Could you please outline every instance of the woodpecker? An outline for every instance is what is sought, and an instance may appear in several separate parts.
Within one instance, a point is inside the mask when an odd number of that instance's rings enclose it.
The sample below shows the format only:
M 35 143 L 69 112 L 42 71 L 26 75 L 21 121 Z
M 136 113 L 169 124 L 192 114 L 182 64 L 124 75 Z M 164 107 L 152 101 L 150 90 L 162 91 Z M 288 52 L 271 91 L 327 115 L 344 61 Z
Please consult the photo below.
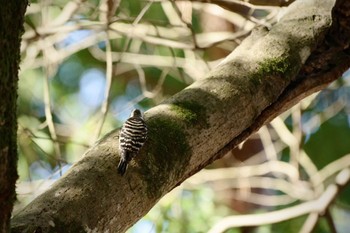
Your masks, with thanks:
M 142 147 L 145 142 L 147 138 L 147 127 L 144 121 L 141 111 L 138 109 L 134 109 L 129 117 L 123 125 L 121 131 L 120 130 L 119 145 L 121 159 L 118 166 L 118 174 L 124 175 L 127 168 L 128 163 L 130 162 L 132 158 L 136 156 Z

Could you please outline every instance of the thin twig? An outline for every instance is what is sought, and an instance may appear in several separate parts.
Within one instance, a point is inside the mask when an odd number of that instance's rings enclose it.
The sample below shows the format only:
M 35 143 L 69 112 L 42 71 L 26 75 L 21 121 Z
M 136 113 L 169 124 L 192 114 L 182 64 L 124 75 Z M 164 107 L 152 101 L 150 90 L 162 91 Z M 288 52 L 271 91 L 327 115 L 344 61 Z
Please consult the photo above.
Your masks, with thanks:
M 85 143 L 76 141 L 69 139 L 70 140 L 65 140 L 57 139 L 55 140 L 50 137 L 38 136 L 30 129 L 23 126 L 19 123 L 18 122 L 18 126 L 21 131 L 20 130 L 19 134 L 23 132 L 24 133 L 29 137 L 37 139 L 48 140 L 56 142 L 62 144 L 66 143 L 70 143 L 72 144 L 81 146 L 87 148 L 91 146 Z
M 348 154 L 328 164 L 317 173 L 312 176 L 311 179 L 313 179 L 315 184 L 317 185 L 321 185 L 321 183 L 325 182 L 327 179 L 343 169 L 350 167 L 350 154 Z
M 333 218 L 330 212 L 329 208 L 327 208 L 324 214 L 324 216 L 327 222 L 331 233 L 337 233 L 337 232 Z
M 295 143 L 291 144 L 290 147 L 290 162 L 299 172 L 299 167 L 300 153 L 302 136 L 301 127 L 301 109 L 300 104 L 296 104 L 298 105 L 293 106 L 291 113 L 293 128 L 292 134 L 295 139 Z M 300 174 L 298 172 L 298 177 L 295 177 L 295 181 L 300 179 L 299 178 Z
M 259 135 L 262 143 L 263 144 L 263 148 L 266 154 L 266 158 L 271 161 L 272 160 L 278 160 L 278 158 L 276 150 L 272 141 L 270 133 L 267 127 L 268 126 L 263 126 L 258 132 Z
M 51 105 L 50 84 L 49 85 L 50 74 L 51 72 L 49 71 L 50 67 L 50 65 L 48 61 L 48 53 L 47 49 L 42 51 L 45 66 L 43 67 L 44 73 L 44 80 L 43 89 L 45 112 L 46 121 L 50 134 L 50 135 L 53 140 L 53 145 L 58 164 L 61 169 L 61 153 L 59 143 L 55 142 L 54 141 L 57 141 L 57 136 L 52 116 Z M 47 6 L 43 6 L 42 13 L 42 20 L 44 25 L 47 21 L 48 17 L 48 10 Z M 44 39 L 39 40 L 43 45 L 43 47 L 47 47 Z M 62 175 L 61 172 L 60 175 Z
M 316 225 L 319 218 L 319 215 L 320 214 L 312 212 L 314 213 L 310 213 L 307 218 L 299 232 L 300 233 L 308 233 L 312 232 L 312 231 Z
M 112 77 L 113 71 L 112 67 L 113 65 L 111 51 L 111 47 L 108 30 L 107 32 L 106 30 L 106 39 L 105 43 L 106 47 L 106 82 L 104 94 L 104 98 L 101 107 L 101 112 L 102 116 L 96 129 L 95 138 L 94 136 L 93 141 L 96 141 L 99 137 L 101 133 L 108 111 L 109 101 L 109 97 L 112 81 Z
M 167 73 L 168 75 L 169 70 L 167 69 L 163 70 L 160 78 L 156 85 L 152 91 L 149 91 L 147 90 L 145 73 L 141 66 L 135 64 L 134 66 L 136 71 L 137 71 L 141 87 L 143 95 L 148 98 L 153 98 L 161 91 L 162 85 L 164 83 Z

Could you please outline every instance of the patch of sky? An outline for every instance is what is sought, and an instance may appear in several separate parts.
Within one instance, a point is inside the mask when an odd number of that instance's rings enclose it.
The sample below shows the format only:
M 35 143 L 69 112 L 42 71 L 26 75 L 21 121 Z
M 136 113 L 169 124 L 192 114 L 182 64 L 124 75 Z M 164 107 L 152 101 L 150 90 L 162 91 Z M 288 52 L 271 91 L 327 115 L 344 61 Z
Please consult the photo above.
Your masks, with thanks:
M 73 164 L 61 164 L 61 166 L 58 165 L 52 170 L 53 172 L 50 178 L 55 180 L 61 178 L 63 174 L 64 175 L 67 172 L 72 165 Z
M 43 102 L 39 101 L 36 99 L 32 98 L 31 103 L 31 108 L 34 113 L 35 111 L 35 114 L 38 118 L 45 117 L 45 107 Z
M 329 89 L 326 89 L 321 92 L 320 92 L 315 100 L 315 111 L 317 111 L 321 112 L 325 110 L 328 107 L 333 104 L 336 100 L 335 96 L 335 92 L 334 91 Z
M 317 96 L 314 101 L 314 106 L 311 111 L 307 111 L 303 112 L 301 120 L 301 126 L 302 130 L 305 134 L 305 143 L 309 140 L 311 135 L 315 133 L 320 127 L 322 123 L 321 120 L 322 114 L 325 110 L 326 109 L 337 101 L 338 101 L 340 97 L 340 93 L 338 93 L 338 90 L 326 89 L 321 92 Z
M 156 233 L 155 226 L 153 222 L 149 220 L 143 219 L 142 219 L 136 223 L 133 227 L 132 229 L 132 233 Z
M 79 81 L 79 75 L 83 72 L 84 68 L 82 64 L 80 63 L 78 59 L 74 58 L 71 60 L 66 62 L 61 65 L 59 70 L 58 73 L 59 80 L 65 85 L 69 87 L 75 87 L 78 85 Z
M 314 111 L 318 112 L 322 112 L 326 110 L 328 108 L 335 104 L 341 104 L 341 106 L 345 108 L 345 111 L 350 108 L 350 87 L 348 86 L 344 86 L 334 89 L 326 89 L 319 93 L 317 97 L 314 102 L 315 102 L 314 107 Z
M 349 69 L 343 74 L 343 78 L 346 84 L 349 85 L 350 85 L 350 69 Z
M 40 161 L 40 160 L 32 163 L 29 168 L 31 176 L 32 179 L 35 180 L 40 179 L 44 179 L 48 178 L 51 174 L 51 168 L 49 164 L 44 161 Z
M 126 92 L 125 94 L 129 97 L 131 98 L 135 98 L 142 94 L 140 86 L 138 81 L 134 80 L 130 81 L 126 87 Z
M 139 85 L 138 82 L 134 81 L 130 81 L 127 85 L 124 95 L 117 98 L 112 101 L 111 106 L 111 110 L 115 118 L 123 122 L 128 118 L 132 110 L 136 108 L 140 109 L 143 113 L 146 110 L 137 104 L 143 99 L 142 93 Z
M 129 98 L 125 96 L 121 96 L 112 101 L 111 106 L 111 110 L 113 114 L 113 115 L 116 119 L 121 121 L 123 122 L 129 117 L 131 109 L 132 109 L 132 104 Z
M 346 108 L 345 111 L 349 111 L 350 109 L 350 87 L 348 86 L 342 86 L 336 90 L 337 96 L 337 97 L 339 100 L 345 107 Z
M 188 190 L 182 190 L 181 195 L 183 198 L 193 198 L 193 192 L 192 192 Z
M 350 70 L 349 68 L 343 75 L 341 80 L 338 81 L 343 82 L 345 83 L 343 84 L 345 85 L 339 86 L 339 82 L 335 82 L 328 88 L 320 92 L 317 97 L 315 103 L 315 110 L 321 112 L 332 105 L 336 102 L 340 102 L 342 104 L 347 108 L 350 108 Z
M 305 141 L 308 141 L 311 135 L 316 132 L 319 128 L 321 124 L 321 119 L 325 111 L 329 112 L 334 110 L 332 108 L 336 109 L 339 107 L 343 109 L 334 116 L 337 120 L 330 121 L 330 124 L 335 125 L 342 125 L 344 121 L 341 121 L 344 117 L 347 118 L 348 126 L 350 126 L 350 87 L 348 86 L 343 86 L 333 89 L 329 88 L 324 90 L 320 92 L 315 100 L 314 109 L 311 111 L 307 111 L 303 113 L 302 118 L 302 129 L 305 134 Z M 347 76 L 350 76 L 350 72 L 348 70 L 343 76 L 344 80 L 346 80 Z M 349 79 L 349 84 L 350 86 L 350 77 Z
M 312 112 L 304 112 L 301 117 L 301 119 L 302 125 L 301 123 L 302 130 L 304 133 L 306 137 L 305 138 L 305 142 L 307 142 L 312 134 L 316 132 L 319 128 L 321 123 L 320 115 L 319 114 L 315 114 Z
M 102 41 L 98 42 L 98 47 L 101 49 L 105 49 L 106 47 L 106 42 L 105 41 Z
M 63 164 L 60 166 L 56 166 L 53 170 L 51 167 L 47 162 L 40 160 L 39 160 L 32 163 L 29 168 L 32 180 L 45 179 L 58 179 L 73 165 L 69 164 Z
M 95 33 L 91 30 L 83 29 L 80 30 L 73 31 L 69 33 L 68 34 L 66 38 L 65 38 L 60 42 L 55 45 L 59 48 L 65 48 L 67 47 L 78 43 Z M 73 22 L 68 22 L 67 25 L 74 25 L 77 23 Z M 80 22 L 83 22 L 81 19 Z
M 82 77 L 79 84 L 80 88 L 79 94 L 79 98 L 82 103 L 87 105 L 91 108 L 95 108 L 101 105 L 102 102 L 104 97 L 104 89 L 106 84 L 105 81 L 105 74 L 100 70 L 94 68 L 86 71 L 82 74 Z

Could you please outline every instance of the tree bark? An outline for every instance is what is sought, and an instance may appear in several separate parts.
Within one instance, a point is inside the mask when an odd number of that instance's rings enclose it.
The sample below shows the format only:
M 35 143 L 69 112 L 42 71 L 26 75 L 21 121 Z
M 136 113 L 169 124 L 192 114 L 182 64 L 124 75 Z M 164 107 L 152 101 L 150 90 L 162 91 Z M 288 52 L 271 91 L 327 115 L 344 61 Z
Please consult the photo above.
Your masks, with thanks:
M 13 204 L 16 198 L 15 191 L 15 184 L 18 177 L 16 167 L 17 169 L 17 119 L 16 108 L 17 94 L 18 74 L 20 55 L 20 40 L 23 30 L 23 20 L 27 2 L 25 1 L 13 0 L 15 1 L 0 1 L 0 97 L 0 183 L 0 232 L 8 232 L 10 228 L 10 220 Z
M 112 131 L 87 151 L 82 160 L 75 164 L 66 175 L 59 180 L 47 191 L 32 202 L 13 219 L 12 232 L 115 232 L 124 232 L 141 217 L 146 214 L 159 199 L 190 176 L 203 168 L 214 160 L 219 158 L 241 142 L 265 123 L 292 106 L 307 95 L 321 89 L 341 75 L 350 66 L 349 49 L 349 18 L 344 9 L 349 9 L 349 1 L 338 1 L 332 12 L 335 0 L 324 0 L 321 5 L 317 0 L 300 0 L 289 6 L 287 11 L 280 21 L 270 29 L 262 28 L 255 31 L 217 67 L 204 78 L 196 82 L 160 105 L 153 108 L 146 112 L 145 119 L 149 129 L 149 138 L 138 157 L 131 162 L 125 176 L 120 176 L 116 170 L 119 158 L 118 145 L 118 130 Z

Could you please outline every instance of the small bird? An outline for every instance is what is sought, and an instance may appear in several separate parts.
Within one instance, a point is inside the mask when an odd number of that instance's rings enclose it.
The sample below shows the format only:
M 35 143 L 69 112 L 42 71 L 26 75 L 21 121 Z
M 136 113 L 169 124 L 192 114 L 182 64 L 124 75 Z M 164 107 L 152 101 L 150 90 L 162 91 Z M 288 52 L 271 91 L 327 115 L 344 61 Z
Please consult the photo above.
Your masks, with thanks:
M 119 145 L 121 159 L 118 166 L 118 173 L 122 175 L 126 172 L 127 167 L 132 158 L 136 156 L 142 147 L 145 142 L 147 138 L 147 127 L 143 118 L 141 111 L 138 109 L 134 109 L 129 117 L 123 125 L 121 131 L 120 130 Z

